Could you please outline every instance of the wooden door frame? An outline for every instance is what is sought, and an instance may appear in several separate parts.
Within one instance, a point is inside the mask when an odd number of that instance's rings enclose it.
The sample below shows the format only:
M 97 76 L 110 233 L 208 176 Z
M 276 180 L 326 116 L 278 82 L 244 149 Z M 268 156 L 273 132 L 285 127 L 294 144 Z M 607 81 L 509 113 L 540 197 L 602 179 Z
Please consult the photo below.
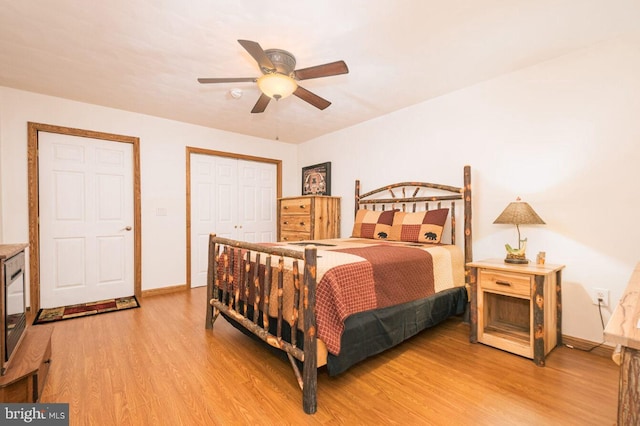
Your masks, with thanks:
M 29 222 L 29 267 L 31 316 L 35 316 L 40 308 L 40 239 L 39 216 L 39 161 L 38 157 L 39 143 L 39 133 L 42 132 L 96 139 L 119 143 L 127 143 L 132 145 L 133 163 L 133 197 L 134 219 L 134 295 L 140 300 L 142 294 L 141 289 L 141 213 L 140 156 L 139 137 L 134 137 L 59 126 L 32 122 L 28 122 L 28 200 Z
M 256 162 L 267 163 L 276 165 L 276 199 L 281 198 L 282 194 L 282 160 L 266 158 L 227 152 L 213 150 L 187 146 L 186 149 L 186 242 L 186 280 L 185 289 L 191 289 L 191 166 L 190 162 L 191 158 L 191 154 L 199 154 L 243 160 Z

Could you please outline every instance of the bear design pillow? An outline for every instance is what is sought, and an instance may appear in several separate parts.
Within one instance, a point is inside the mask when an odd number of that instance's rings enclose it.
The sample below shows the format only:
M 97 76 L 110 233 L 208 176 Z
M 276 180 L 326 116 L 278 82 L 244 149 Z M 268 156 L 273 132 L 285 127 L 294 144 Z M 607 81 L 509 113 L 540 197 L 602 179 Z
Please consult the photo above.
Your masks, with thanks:
M 367 238 L 383 240 L 387 240 L 391 231 L 395 210 L 383 211 L 374 211 L 363 209 L 361 209 L 357 212 L 353 229 L 352 237 L 357 238 Z
M 398 241 L 428 243 L 440 243 L 445 223 L 449 212 L 448 208 L 410 213 L 402 212 L 397 212 L 394 216 L 391 232 L 389 240 Z

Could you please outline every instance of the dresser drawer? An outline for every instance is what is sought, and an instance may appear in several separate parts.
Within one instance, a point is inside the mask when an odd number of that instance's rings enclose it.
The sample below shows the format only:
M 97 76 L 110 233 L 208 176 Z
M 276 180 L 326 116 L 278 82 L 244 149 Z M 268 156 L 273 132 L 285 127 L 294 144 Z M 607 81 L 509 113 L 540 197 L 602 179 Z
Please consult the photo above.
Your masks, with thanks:
M 481 290 L 493 290 L 507 294 L 520 295 L 525 297 L 529 297 L 531 293 L 531 276 L 491 270 L 480 270 L 479 275 L 479 285 Z
M 294 199 L 281 199 L 281 212 L 284 216 L 284 214 L 301 214 L 310 215 L 311 211 L 311 200 L 308 198 L 298 198 Z
M 310 240 L 311 238 L 310 233 L 298 232 L 288 232 L 282 231 L 281 233 L 281 237 L 280 241 L 288 242 L 303 241 Z
M 282 214 L 280 224 L 282 232 L 303 232 L 309 234 L 311 230 L 311 218 L 307 216 L 299 215 L 294 215 L 288 214 L 283 216 Z

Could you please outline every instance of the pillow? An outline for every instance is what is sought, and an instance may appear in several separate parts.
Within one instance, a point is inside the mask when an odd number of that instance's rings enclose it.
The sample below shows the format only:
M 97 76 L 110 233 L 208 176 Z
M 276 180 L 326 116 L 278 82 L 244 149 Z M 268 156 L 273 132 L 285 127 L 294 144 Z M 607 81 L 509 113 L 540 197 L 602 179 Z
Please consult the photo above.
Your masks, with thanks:
M 441 240 L 444 226 L 449 212 L 448 208 L 411 213 L 399 212 L 395 214 L 390 235 L 388 240 L 427 243 L 439 243 Z
M 363 209 L 361 209 L 357 212 L 353 229 L 352 237 L 357 238 L 368 238 L 386 240 L 391 232 L 391 226 L 393 222 L 394 214 L 397 210 L 381 211 L 374 211 Z

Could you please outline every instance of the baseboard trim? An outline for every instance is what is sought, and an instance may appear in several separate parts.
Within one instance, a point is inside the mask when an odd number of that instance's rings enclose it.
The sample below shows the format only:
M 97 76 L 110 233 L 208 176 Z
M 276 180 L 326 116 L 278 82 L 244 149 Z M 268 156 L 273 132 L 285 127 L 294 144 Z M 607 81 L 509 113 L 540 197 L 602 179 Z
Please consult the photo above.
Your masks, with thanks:
M 613 354 L 615 348 L 607 343 L 604 343 L 599 346 L 597 346 L 601 343 L 586 340 L 570 336 L 563 335 L 563 344 L 576 349 L 584 351 L 588 351 L 594 354 L 599 356 L 611 358 Z
M 142 290 L 142 297 L 145 297 L 158 295 L 178 292 L 188 290 L 187 285 L 183 284 L 184 285 L 179 285 L 147 290 Z

